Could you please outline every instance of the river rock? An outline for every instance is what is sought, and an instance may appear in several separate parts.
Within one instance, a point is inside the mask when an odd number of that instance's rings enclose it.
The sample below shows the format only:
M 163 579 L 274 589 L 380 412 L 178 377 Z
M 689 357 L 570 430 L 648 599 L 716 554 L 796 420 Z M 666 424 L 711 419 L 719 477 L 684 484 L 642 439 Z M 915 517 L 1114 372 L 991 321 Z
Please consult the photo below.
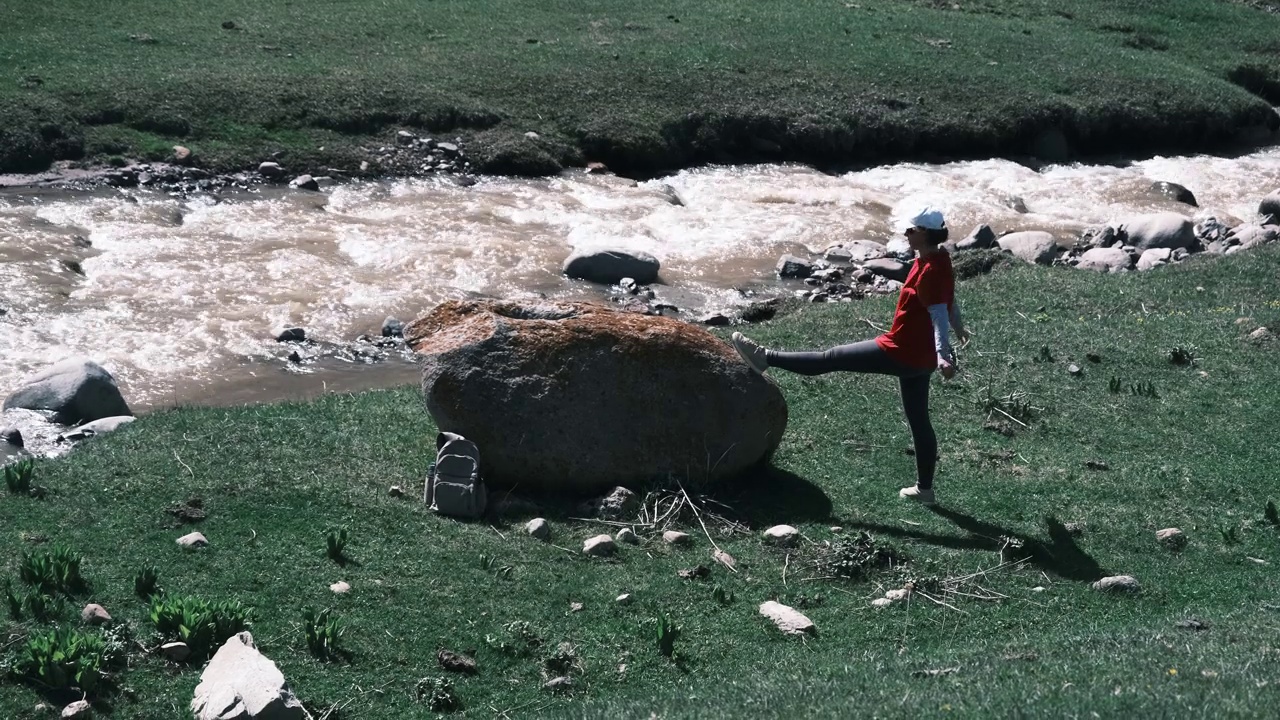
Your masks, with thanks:
M 1273 243 L 1280 239 L 1280 225 L 1260 225 L 1256 223 L 1245 223 L 1231 229 L 1227 236 L 1228 242 L 1243 251 L 1261 245 Z
M 867 240 L 855 240 L 842 245 L 843 249 L 850 254 L 850 262 L 859 264 L 878 259 L 888 257 L 889 251 L 885 245 Z
M 319 191 L 320 187 L 318 182 L 310 174 L 304 174 L 295 178 L 290 182 L 290 186 L 299 189 L 311 191 Z
M 112 375 L 100 365 L 86 358 L 72 358 L 58 363 L 43 371 L 25 379 L 20 387 L 6 398 L 3 406 L 6 410 L 14 408 L 54 411 L 54 422 L 68 425 L 110 417 L 132 414 L 121 394 Z
M 1140 584 L 1134 577 L 1127 575 L 1112 576 L 1105 577 L 1091 584 L 1093 589 L 1102 592 L 1139 592 L 1141 588 Z
M 79 426 L 57 436 L 58 441 L 79 441 L 98 435 L 112 432 L 125 425 L 135 421 L 136 417 L 129 415 L 123 415 L 99 419 Z
M 1197 201 L 1193 193 L 1188 189 L 1180 184 L 1164 181 L 1156 181 L 1151 186 L 1151 190 L 1154 194 L 1171 199 L 1177 202 L 1183 203 L 1194 207 L 1198 207 Z
M 408 345 L 422 357 L 424 394 L 428 411 L 440 429 L 459 433 L 478 443 L 488 479 L 492 484 L 589 492 L 631 485 L 671 475 L 712 482 L 734 477 L 771 456 L 788 422 L 786 402 L 774 381 L 751 370 L 728 344 L 698 326 L 669 318 L 628 313 L 589 303 L 496 301 L 448 301 L 405 328 Z
M 404 323 L 395 317 L 389 316 L 383 321 L 380 331 L 382 337 L 402 337 L 404 330 Z
M 179 145 L 176 145 L 172 147 L 173 156 L 172 156 L 174 164 L 183 165 L 188 164 L 192 158 L 192 151 L 187 147 Z
M 657 258 L 646 252 L 615 249 L 576 250 L 564 262 L 563 273 L 570 278 L 581 279 L 604 284 L 613 284 L 629 277 L 641 284 L 649 284 L 657 280 L 660 264 Z
M 997 237 L 989 225 L 983 224 L 978 226 L 966 237 L 955 243 L 955 248 L 962 251 L 966 250 L 987 249 L 992 248 L 997 246 Z
M 901 282 L 905 281 L 910 269 L 908 265 L 897 260 L 888 258 L 881 258 L 868 261 L 864 263 L 863 267 L 874 274 Z
M 1023 231 L 1008 234 L 998 238 L 997 243 L 1000 248 L 1012 254 L 1025 262 L 1044 265 L 1052 264 L 1058 253 L 1059 248 L 1055 239 L 1050 233 L 1041 231 Z
M 776 265 L 776 271 L 779 277 L 785 279 L 801 279 L 809 277 L 814 272 L 814 265 L 806 259 L 790 254 L 786 254 L 779 259 Z
M 1136 216 L 1127 219 L 1118 227 L 1127 237 L 1127 243 L 1141 250 L 1153 248 L 1189 248 L 1196 244 L 1194 225 L 1190 219 L 1177 213 L 1165 212 Z
M 759 606 L 759 613 L 772 621 L 780 630 L 786 634 L 800 635 L 816 633 L 816 627 L 810 619 L 795 609 L 774 601 L 766 601 Z
M 304 342 L 307 337 L 306 330 L 301 327 L 292 327 L 279 330 L 276 335 L 277 342 Z
M 0 430 L 0 442 L 7 443 L 12 446 L 19 449 L 24 448 L 25 442 L 21 431 L 15 427 L 2 427 Z
M 1105 272 L 1118 272 L 1127 271 L 1133 266 L 1133 258 L 1121 248 L 1113 247 L 1108 248 L 1094 248 L 1087 251 L 1080 256 L 1077 268 Z
M 1280 224 L 1280 189 L 1277 189 L 1263 198 L 1259 206 L 1259 214 L 1262 218 L 1264 224 Z
M 264 177 L 271 178 L 276 178 L 284 175 L 284 170 L 278 163 L 270 161 L 260 163 L 258 167 L 258 173 Z
M 302 720 L 308 716 L 300 701 L 293 694 L 276 665 L 257 650 L 249 632 L 241 632 L 227 641 L 215 654 L 204 670 L 191 703 L 191 709 L 197 720 Z
M 1168 263 L 1171 259 L 1173 251 L 1167 248 L 1152 248 L 1143 252 L 1137 263 L 1137 271 L 1147 271 Z

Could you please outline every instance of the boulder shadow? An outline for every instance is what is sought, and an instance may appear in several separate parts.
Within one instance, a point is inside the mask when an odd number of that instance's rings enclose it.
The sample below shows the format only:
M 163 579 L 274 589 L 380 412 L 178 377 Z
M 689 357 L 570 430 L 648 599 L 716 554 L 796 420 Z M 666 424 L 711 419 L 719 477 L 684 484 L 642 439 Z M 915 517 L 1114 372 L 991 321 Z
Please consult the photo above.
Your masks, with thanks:
M 706 494 L 735 511 L 739 520 L 754 528 L 783 524 L 797 524 L 805 522 L 826 522 L 832 520 L 832 501 L 821 488 L 803 477 L 769 464 L 763 464 L 722 486 L 705 490 Z
M 969 534 L 961 536 L 935 533 L 871 522 L 847 522 L 846 526 L 889 536 L 912 539 L 929 544 L 952 549 L 999 552 L 1005 543 L 1004 537 L 1022 542 L 1021 554 L 1031 564 L 1044 571 L 1072 581 L 1091 582 L 1100 579 L 1106 574 L 1099 564 L 1080 548 L 1071 532 L 1053 516 L 1045 517 L 1048 540 L 1018 533 L 995 524 L 940 506 L 932 506 L 930 510 Z

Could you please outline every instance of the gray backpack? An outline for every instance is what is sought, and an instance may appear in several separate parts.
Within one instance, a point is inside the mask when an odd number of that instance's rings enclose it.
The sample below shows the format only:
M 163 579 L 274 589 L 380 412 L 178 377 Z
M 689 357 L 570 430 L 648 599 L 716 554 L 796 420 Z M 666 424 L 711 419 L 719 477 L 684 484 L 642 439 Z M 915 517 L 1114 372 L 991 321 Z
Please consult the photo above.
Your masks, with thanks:
M 437 438 L 437 454 L 435 462 L 430 465 L 424 491 L 424 501 L 437 513 L 456 517 L 477 518 L 484 514 L 487 500 L 487 491 L 480 476 L 478 448 L 475 443 L 455 433 L 441 432 Z

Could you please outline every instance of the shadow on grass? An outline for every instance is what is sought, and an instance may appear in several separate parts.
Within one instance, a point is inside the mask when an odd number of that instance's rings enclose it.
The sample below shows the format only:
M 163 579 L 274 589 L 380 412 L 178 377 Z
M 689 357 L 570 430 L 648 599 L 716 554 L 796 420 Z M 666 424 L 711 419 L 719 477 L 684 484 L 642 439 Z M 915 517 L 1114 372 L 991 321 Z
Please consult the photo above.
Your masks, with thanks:
M 753 527 L 828 521 L 832 519 L 832 502 L 823 490 L 803 477 L 771 465 L 765 465 L 747 473 L 723 490 L 713 493 L 715 499 L 734 509 L 741 520 Z
M 932 506 L 930 510 L 968 533 L 966 536 L 945 535 L 878 523 L 850 522 L 847 526 L 885 535 L 913 539 L 930 544 L 953 549 L 998 552 L 1004 544 L 1005 537 L 1021 541 L 1023 551 L 1029 562 L 1042 570 L 1072 581 L 1090 582 L 1102 578 L 1105 573 L 1095 560 L 1080 548 L 1072 535 L 1063 524 L 1051 515 L 1045 518 L 1049 540 L 1028 536 L 944 507 Z

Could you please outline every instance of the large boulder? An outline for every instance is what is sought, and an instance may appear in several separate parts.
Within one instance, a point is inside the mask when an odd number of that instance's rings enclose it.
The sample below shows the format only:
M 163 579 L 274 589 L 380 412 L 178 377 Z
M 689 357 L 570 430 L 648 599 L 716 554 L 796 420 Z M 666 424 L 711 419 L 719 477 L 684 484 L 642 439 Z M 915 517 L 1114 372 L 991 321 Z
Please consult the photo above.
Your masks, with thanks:
M 1280 224 L 1280 189 L 1277 189 L 1263 198 L 1259 206 L 1259 214 L 1262 216 L 1264 224 Z
M 1140 250 L 1155 248 L 1185 249 L 1194 246 L 1197 240 L 1193 224 L 1190 219 L 1177 213 L 1165 212 L 1130 217 L 1119 228 L 1127 238 L 1127 244 L 1134 246 Z
M 1186 187 L 1177 183 L 1165 181 L 1155 181 L 1151 186 L 1151 190 L 1153 194 L 1195 207 L 1198 207 L 1198 203 L 1193 193 Z
M 72 358 L 55 364 L 49 368 L 26 379 L 20 387 L 7 397 L 2 407 L 54 412 L 54 421 L 63 424 L 87 422 L 113 416 L 132 415 L 111 374 L 97 363 L 84 358 Z
M 564 262 L 563 273 L 570 278 L 581 279 L 604 284 L 613 284 L 630 277 L 640 284 L 648 284 L 657 280 L 660 264 L 656 257 L 644 252 L 615 249 L 576 250 Z
M 406 341 L 423 359 L 423 390 L 427 407 L 440 430 L 460 433 L 478 444 L 486 479 L 498 485 L 599 492 L 672 474 L 691 480 L 715 481 L 731 477 L 769 457 L 781 438 L 787 422 L 786 400 L 772 380 L 754 373 L 728 345 L 698 326 L 664 317 L 627 313 L 588 303 L 523 303 L 516 301 L 449 301 L 406 327 Z
M 206 667 L 195 690 L 191 708 L 197 720 L 302 720 L 310 717 L 289 688 L 277 666 L 257 650 L 249 632 L 242 632 L 228 640 L 215 654 Z
M 985 249 L 996 247 L 997 243 L 997 238 L 994 232 L 989 225 L 981 224 L 973 229 L 968 236 L 955 243 L 955 248 L 962 251 L 966 250 Z
M 1130 270 L 1133 264 L 1133 258 L 1119 247 L 1108 247 L 1106 248 L 1094 248 L 1087 251 L 1080 256 L 1077 268 L 1105 272 L 1120 272 Z
M 1023 231 L 1008 234 L 998 238 L 997 243 L 1001 249 L 1009 252 L 1025 262 L 1044 265 L 1052 264 L 1059 251 L 1059 247 L 1053 235 L 1047 232 L 1039 231 Z

